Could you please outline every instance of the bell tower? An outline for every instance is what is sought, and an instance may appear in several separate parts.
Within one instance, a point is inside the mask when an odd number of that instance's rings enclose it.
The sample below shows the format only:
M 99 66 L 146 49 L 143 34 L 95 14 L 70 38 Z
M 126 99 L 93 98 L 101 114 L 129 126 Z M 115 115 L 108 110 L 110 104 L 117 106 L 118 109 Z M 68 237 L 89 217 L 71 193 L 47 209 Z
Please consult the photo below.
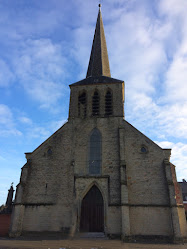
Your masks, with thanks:
M 74 118 L 80 118 L 82 119 L 98 117 L 124 117 L 124 81 L 112 78 L 111 77 L 108 55 L 106 42 L 103 23 L 102 18 L 101 10 L 101 6 L 99 3 L 99 8 L 93 41 L 90 57 L 89 63 L 87 71 L 86 78 L 80 81 L 70 85 L 71 92 L 70 96 L 69 119 Z

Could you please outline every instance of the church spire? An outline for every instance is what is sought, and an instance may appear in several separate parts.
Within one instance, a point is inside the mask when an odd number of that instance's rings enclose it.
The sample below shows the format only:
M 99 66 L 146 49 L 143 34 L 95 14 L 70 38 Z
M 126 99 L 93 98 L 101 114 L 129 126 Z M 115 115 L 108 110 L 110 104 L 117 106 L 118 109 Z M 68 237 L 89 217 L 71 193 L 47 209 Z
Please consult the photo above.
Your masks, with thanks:
M 105 37 L 103 24 L 101 12 L 100 6 L 101 8 L 101 4 L 99 4 L 99 10 L 97 20 L 94 37 L 92 47 L 89 64 L 88 67 L 86 79 L 87 78 L 91 76 L 104 76 L 111 77 L 110 70 L 109 62 L 108 57 L 107 47 Z

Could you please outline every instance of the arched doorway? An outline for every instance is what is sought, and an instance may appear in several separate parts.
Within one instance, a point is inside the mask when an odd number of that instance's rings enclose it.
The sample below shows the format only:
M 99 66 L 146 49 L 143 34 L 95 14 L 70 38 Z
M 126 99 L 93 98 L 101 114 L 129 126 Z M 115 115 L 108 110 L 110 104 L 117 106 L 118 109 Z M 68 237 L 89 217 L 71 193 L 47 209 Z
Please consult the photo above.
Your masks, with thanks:
M 104 204 L 102 195 L 99 189 L 94 185 L 89 191 L 83 199 L 82 201 L 81 210 L 80 232 L 103 232 L 104 230 Z

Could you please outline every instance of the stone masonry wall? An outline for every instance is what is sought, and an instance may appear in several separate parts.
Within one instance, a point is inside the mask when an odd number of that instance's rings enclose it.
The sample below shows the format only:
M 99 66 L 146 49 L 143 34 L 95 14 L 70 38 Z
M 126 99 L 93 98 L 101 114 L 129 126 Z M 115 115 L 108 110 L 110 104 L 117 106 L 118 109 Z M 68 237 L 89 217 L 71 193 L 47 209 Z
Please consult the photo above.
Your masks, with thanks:
M 83 175 L 88 176 L 89 174 L 88 170 L 89 152 L 89 138 L 91 133 L 94 128 L 98 128 L 101 133 L 102 137 L 102 162 L 101 171 L 103 176 L 109 176 L 109 204 L 120 204 L 120 184 L 119 177 L 120 179 L 119 160 L 119 149 L 118 129 L 120 118 L 113 117 L 107 118 L 96 118 L 94 117 L 86 120 L 77 119 L 73 121 L 76 128 L 74 144 L 75 148 L 75 153 L 74 158 L 75 164 L 74 169 L 75 175 Z
M 73 202 L 73 190 L 74 180 L 72 162 L 72 137 L 71 126 L 66 124 L 55 133 L 32 153 L 29 156 L 29 160 L 28 173 L 22 197 L 19 201 L 20 202 L 25 205 L 23 224 L 23 230 L 38 231 L 48 231 L 52 229 L 54 231 L 60 230 L 64 227 L 71 227 L 71 214 Z
M 125 145 L 126 163 L 127 185 L 128 183 L 129 202 L 130 204 L 159 205 L 169 205 L 169 199 L 167 183 L 164 170 L 163 161 L 166 157 L 163 150 L 157 145 L 127 122 L 125 122 Z M 142 146 L 146 148 L 148 152 L 141 152 L 141 148 Z
M 130 214 L 131 230 L 131 234 L 134 235 L 144 235 L 148 236 L 152 235 L 163 236 L 172 236 L 172 227 L 170 215 L 170 208 L 168 207 L 130 207 Z
M 79 200 L 77 205 L 79 206 L 79 211 L 81 208 L 81 202 L 84 196 L 89 190 L 92 185 L 95 184 L 98 186 L 103 196 L 105 208 L 105 232 L 109 234 L 121 234 L 121 211 L 119 207 L 121 202 L 120 197 L 120 183 L 119 150 L 118 128 L 121 118 L 115 117 L 101 118 L 93 117 L 88 119 L 76 119 L 68 121 L 73 123 L 73 127 L 75 127 L 74 138 L 75 153 L 73 158 L 74 162 L 74 170 L 76 178 L 75 188 L 76 190 L 76 196 Z M 95 128 L 99 129 L 102 137 L 102 155 L 101 172 L 101 176 L 90 176 L 89 173 L 89 140 L 91 132 Z M 79 212 L 79 221 L 80 219 L 80 210 Z
M 172 236 L 173 232 L 172 227 L 171 213 L 170 206 L 168 188 L 165 173 L 165 169 L 163 163 L 164 159 L 168 159 L 168 154 L 152 141 L 132 126 L 128 122 L 124 121 L 125 137 L 124 136 L 125 146 L 125 150 L 126 176 L 128 191 L 128 203 L 130 206 L 130 211 L 129 215 L 130 219 L 130 231 L 131 235 L 142 235 L 146 236 L 153 235 Z M 143 146 L 147 151 L 140 151 Z
M 105 115 L 105 95 L 108 89 L 112 90 L 113 102 L 113 116 L 119 117 L 123 117 L 124 115 L 124 92 L 123 87 L 124 89 L 124 83 L 122 84 L 116 83 L 118 84 L 98 84 L 78 86 L 72 86 L 71 89 L 70 101 L 69 116 L 70 118 L 74 118 L 78 117 L 78 98 L 79 94 L 85 91 L 87 96 L 87 117 L 91 117 L 92 115 L 92 97 L 94 93 L 95 90 L 98 90 L 100 99 L 100 117 L 104 117 Z
M 13 223 L 14 231 L 68 231 L 72 235 L 79 230 L 81 207 L 82 200 L 94 183 L 100 190 L 103 196 L 104 204 L 104 224 L 106 233 L 126 236 L 141 235 L 154 235 L 171 236 L 173 232 L 172 228 L 170 204 L 168 185 L 165 169 L 163 164 L 164 160 L 169 160 L 169 152 L 161 148 L 127 122 L 123 120 L 124 113 L 123 108 L 124 98 L 123 91 L 124 83 L 103 85 L 105 84 L 78 86 L 72 86 L 71 90 L 70 109 L 69 121 L 34 151 L 26 154 L 27 160 L 26 164 L 22 169 L 22 174 L 17 190 L 15 212 L 20 215 L 18 220 L 16 216 Z M 89 148 L 90 136 L 95 127 L 101 132 L 102 148 L 101 174 L 97 176 L 89 175 Z M 78 96 L 81 91 L 87 91 L 87 117 L 83 118 L 78 118 Z M 105 117 L 105 96 L 107 89 L 111 89 L 113 96 L 113 115 Z M 96 88 L 99 92 L 100 100 L 100 112 L 99 116 L 92 116 L 92 96 Z M 143 146 L 146 151 L 140 151 Z M 122 128 L 123 132 L 119 132 Z
M 76 207 L 81 209 L 81 200 L 75 202 L 76 194 L 81 196 L 84 191 L 88 190 L 88 183 L 91 184 L 95 181 L 94 178 L 89 178 L 88 173 L 89 138 L 92 130 L 97 127 L 100 131 L 102 135 L 102 171 L 101 178 L 97 178 L 98 185 L 102 186 L 103 178 L 107 185 L 103 191 L 103 198 L 105 199 L 106 215 L 106 222 L 105 226 L 108 233 L 120 233 L 121 226 L 119 221 L 120 213 L 120 209 L 113 207 L 116 205 L 120 205 L 119 157 L 118 148 L 119 144 L 118 137 L 118 127 L 121 118 L 114 117 L 104 118 L 94 118 L 82 120 L 83 119 L 72 119 L 47 140 L 32 153 L 28 155 L 27 174 L 23 173 L 22 177 L 26 183 L 23 193 L 19 199 L 19 203 L 25 204 L 25 208 L 23 222 L 23 231 L 61 231 L 63 228 L 70 229 L 74 224 L 78 230 L 78 225 L 75 220 L 71 220 L 75 217 Z M 117 213 L 113 218 L 112 213 Z M 110 209 L 108 205 L 114 205 Z M 26 172 L 25 167 L 22 172 Z M 82 185 L 82 190 L 79 189 Z M 82 183 L 80 185 L 80 178 Z

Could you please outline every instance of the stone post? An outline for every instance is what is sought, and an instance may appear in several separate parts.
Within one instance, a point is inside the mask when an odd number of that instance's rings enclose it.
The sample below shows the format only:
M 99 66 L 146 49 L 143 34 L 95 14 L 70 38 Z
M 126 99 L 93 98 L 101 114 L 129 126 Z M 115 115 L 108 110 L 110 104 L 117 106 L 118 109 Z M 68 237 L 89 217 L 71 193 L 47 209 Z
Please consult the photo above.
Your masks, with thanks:
M 171 167 L 170 163 L 168 159 L 165 159 L 164 161 L 165 171 L 168 187 L 169 193 L 169 197 L 171 209 L 171 219 L 173 230 L 174 243 L 175 242 L 181 242 L 183 238 L 181 231 L 179 218 L 177 204 L 175 196 L 175 190 L 172 176 Z
M 125 153 L 125 140 L 124 142 L 125 136 L 125 129 L 123 128 L 119 128 L 119 134 L 120 152 L 120 174 L 121 192 L 121 205 L 122 223 L 122 239 L 127 241 L 130 235 L 130 226 L 129 211 L 128 198 L 128 194 L 127 179 L 126 172 Z

